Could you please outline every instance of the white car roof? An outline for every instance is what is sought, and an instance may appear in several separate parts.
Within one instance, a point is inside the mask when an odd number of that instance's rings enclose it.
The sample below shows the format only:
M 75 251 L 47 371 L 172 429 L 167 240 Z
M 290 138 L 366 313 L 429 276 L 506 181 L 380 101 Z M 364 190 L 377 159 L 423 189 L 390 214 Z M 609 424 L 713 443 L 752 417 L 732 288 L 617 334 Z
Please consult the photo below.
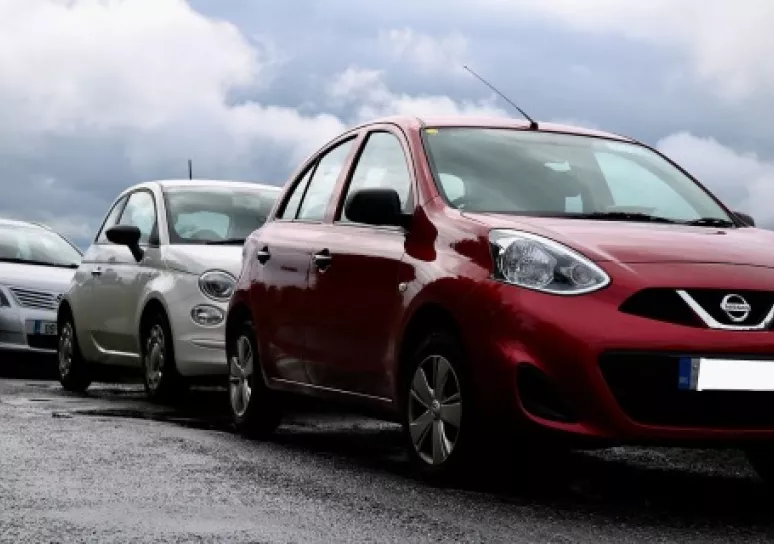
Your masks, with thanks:
M 198 179 L 188 180 L 190 179 L 166 179 L 164 180 L 156 180 L 140 183 L 126 189 L 124 192 L 140 187 L 152 185 L 158 185 L 163 189 L 167 188 L 190 187 L 221 187 L 225 185 L 237 189 L 259 190 L 277 192 L 281 191 L 281 187 L 274 185 L 262 183 L 240 181 L 226 180 Z

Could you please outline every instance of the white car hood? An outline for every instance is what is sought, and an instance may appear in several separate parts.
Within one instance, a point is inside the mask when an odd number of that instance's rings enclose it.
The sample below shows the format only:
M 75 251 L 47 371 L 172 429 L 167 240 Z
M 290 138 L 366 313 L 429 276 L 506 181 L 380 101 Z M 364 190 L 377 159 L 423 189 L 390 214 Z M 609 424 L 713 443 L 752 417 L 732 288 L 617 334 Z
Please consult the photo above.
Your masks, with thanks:
M 232 245 L 225 246 L 213 245 L 168 245 L 165 249 L 165 260 L 168 267 L 180 271 L 199 275 L 208 270 L 218 269 L 231 273 L 235 278 L 240 275 L 242 264 L 242 246 Z
M 75 269 L 16 263 L 8 263 L 0 261 L 0 285 L 10 286 L 57 293 L 64 293 L 68 288 L 75 273 Z

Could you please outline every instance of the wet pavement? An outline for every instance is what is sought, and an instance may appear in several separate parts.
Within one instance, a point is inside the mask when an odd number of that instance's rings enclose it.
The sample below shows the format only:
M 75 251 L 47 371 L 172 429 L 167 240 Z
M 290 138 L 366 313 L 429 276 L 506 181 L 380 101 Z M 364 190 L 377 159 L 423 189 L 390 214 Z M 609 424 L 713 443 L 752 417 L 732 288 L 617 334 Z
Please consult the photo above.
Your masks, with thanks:
M 523 467 L 497 464 L 468 482 L 452 488 L 435 488 L 412 477 L 402 450 L 399 431 L 394 425 L 333 413 L 292 413 L 271 441 L 248 441 L 231 433 L 223 390 L 196 390 L 174 407 L 145 402 L 139 385 L 97 384 L 82 396 L 64 393 L 56 382 L 19 376 L 0 379 L 0 542 L 590 542 L 774 542 L 774 502 L 738 451 L 621 448 L 591 453 L 573 453 L 545 465 L 529 467 L 530 485 L 517 477 Z

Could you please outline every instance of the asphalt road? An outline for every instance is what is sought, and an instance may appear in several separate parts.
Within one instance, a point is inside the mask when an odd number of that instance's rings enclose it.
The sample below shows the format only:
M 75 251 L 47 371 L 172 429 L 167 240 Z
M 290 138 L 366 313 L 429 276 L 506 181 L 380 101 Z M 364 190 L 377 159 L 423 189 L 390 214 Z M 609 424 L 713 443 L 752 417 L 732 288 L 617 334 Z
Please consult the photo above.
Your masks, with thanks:
M 270 442 L 251 442 L 232 434 L 225 416 L 223 391 L 197 391 L 175 408 L 146 403 L 138 385 L 97 385 L 84 396 L 65 394 L 54 381 L 18 377 L 0 379 L 0 542 L 550 542 L 774 542 L 774 502 L 738 452 L 620 449 L 591 453 L 575 453 L 543 466 L 530 467 L 531 486 L 518 479 L 516 467 L 498 464 L 457 488 L 434 488 L 411 477 L 396 426 L 335 414 L 293 414 Z

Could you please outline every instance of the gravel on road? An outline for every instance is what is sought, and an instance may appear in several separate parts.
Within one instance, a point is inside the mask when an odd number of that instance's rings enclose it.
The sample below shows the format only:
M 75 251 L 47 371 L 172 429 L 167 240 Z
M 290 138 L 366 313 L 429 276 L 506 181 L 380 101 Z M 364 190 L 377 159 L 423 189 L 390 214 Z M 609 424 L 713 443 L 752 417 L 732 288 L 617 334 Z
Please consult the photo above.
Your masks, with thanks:
M 569 454 L 556 466 L 529 467 L 529 471 L 542 471 L 550 485 L 520 486 L 510 474 L 525 467 L 496 467 L 490 474 L 458 487 L 437 488 L 418 480 L 410 473 L 397 426 L 335 413 L 299 413 L 291 415 L 273 439 L 261 443 L 240 438 L 231 431 L 224 409 L 226 401 L 221 391 L 196 391 L 179 406 L 167 407 L 147 403 L 138 385 L 95 385 L 83 396 L 67 394 L 52 380 L 0 379 L 0 542 L 403 542 L 550 542 L 555 543 L 652 542 L 774 542 L 773 501 L 739 452 L 725 451 L 626 448 Z

